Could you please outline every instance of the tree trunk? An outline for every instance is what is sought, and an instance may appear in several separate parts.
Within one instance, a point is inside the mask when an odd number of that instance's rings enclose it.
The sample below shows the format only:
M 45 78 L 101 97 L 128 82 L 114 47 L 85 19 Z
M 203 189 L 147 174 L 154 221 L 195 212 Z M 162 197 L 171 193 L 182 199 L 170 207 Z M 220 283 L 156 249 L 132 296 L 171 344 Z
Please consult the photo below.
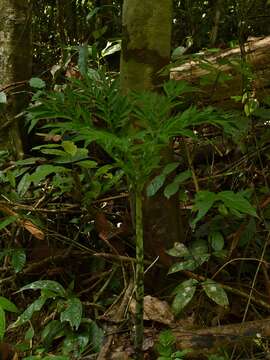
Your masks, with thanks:
M 11 84 L 30 79 L 32 68 L 31 29 L 30 0 L 0 0 L 0 81 L 0 90 Z M 15 119 L 15 115 L 21 111 L 25 100 L 25 96 L 21 88 L 16 88 L 16 95 L 8 94 L 8 104 L 5 112 L 0 113 L 0 150 L 8 150 L 14 156 L 18 158 L 22 156 L 23 150 L 20 130 L 24 126 L 17 121 L 22 121 L 22 117 Z
M 123 17 L 122 21 L 123 29 L 122 47 L 121 70 L 120 80 L 123 92 L 128 92 L 129 89 L 138 90 L 153 89 L 159 80 L 156 72 L 169 63 L 170 57 L 171 30 L 172 16 L 172 0 L 157 0 L 154 2 L 151 0 L 125 0 L 123 6 Z
M 172 12 L 172 0 L 157 0 L 154 2 L 151 0 L 125 0 L 123 6 L 123 32 L 121 62 L 120 71 L 120 81 L 122 92 L 127 93 L 131 90 L 154 90 L 162 80 L 158 75 L 158 71 L 170 62 L 171 40 Z M 174 242 L 180 241 L 183 237 L 178 199 L 177 196 L 167 200 L 161 192 L 153 198 L 145 198 L 143 205 L 145 251 L 151 256 L 155 257 L 159 256 L 160 262 L 167 266 L 170 264 L 170 257 L 166 254 L 165 250 L 173 246 Z M 171 157 L 169 150 L 167 158 Z

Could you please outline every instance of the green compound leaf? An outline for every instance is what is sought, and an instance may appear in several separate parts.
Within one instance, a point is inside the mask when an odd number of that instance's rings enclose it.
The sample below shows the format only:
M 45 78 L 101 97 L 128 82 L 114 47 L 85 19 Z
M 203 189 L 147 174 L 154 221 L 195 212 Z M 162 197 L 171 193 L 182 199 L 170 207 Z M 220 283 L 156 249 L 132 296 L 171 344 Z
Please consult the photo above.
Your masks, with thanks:
M 73 329 L 73 327 L 77 330 L 78 330 L 82 317 L 82 306 L 81 302 L 78 298 L 74 297 L 67 300 L 67 306 L 66 310 L 62 312 L 60 318 L 61 322 L 68 321 Z
M 221 285 L 210 279 L 208 279 L 202 283 L 202 286 L 207 296 L 219 305 L 224 307 L 229 305 L 229 303 L 227 295 L 223 288 L 222 289 Z
M 235 193 L 232 191 L 223 191 L 217 194 L 217 199 L 222 201 L 227 208 L 231 210 L 237 211 L 241 213 L 250 215 L 255 217 L 259 217 L 257 215 L 256 210 L 244 196 L 240 193 Z
M 174 289 L 174 293 L 176 293 L 176 295 L 173 301 L 172 305 L 172 309 L 175 315 L 178 315 L 191 300 L 193 297 L 195 293 L 198 282 L 198 281 L 194 279 L 190 279 L 188 280 L 183 282 Z

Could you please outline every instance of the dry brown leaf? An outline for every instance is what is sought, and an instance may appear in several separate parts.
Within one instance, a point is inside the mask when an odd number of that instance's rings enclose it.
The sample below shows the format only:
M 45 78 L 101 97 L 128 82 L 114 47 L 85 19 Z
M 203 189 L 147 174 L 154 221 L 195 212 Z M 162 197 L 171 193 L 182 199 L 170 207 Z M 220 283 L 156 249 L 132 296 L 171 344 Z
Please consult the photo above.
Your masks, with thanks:
M 158 322 L 167 325 L 171 325 L 174 321 L 174 317 L 172 313 L 169 305 L 166 301 L 162 301 L 157 298 L 156 298 L 149 295 L 144 297 L 144 320 L 149 320 Z M 130 310 L 133 315 L 135 315 L 136 302 L 133 298 L 130 304 Z
M 40 240 L 44 240 L 44 238 L 45 236 L 43 231 L 41 230 L 35 225 L 30 221 L 28 220 L 26 220 L 21 222 L 21 225 L 37 239 Z

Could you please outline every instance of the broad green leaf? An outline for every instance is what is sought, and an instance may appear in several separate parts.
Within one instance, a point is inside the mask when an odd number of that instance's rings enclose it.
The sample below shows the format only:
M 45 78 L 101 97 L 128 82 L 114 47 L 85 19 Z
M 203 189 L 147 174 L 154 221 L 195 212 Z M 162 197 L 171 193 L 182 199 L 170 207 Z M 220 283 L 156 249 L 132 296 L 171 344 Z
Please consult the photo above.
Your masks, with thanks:
M 102 166 L 96 171 L 95 176 L 97 178 L 102 176 L 106 174 L 115 167 L 109 164 L 106 165 Z
M 36 77 L 32 77 L 34 78 L 31 78 L 29 82 L 30 86 L 34 88 L 41 89 L 45 88 L 46 84 L 42 79 Z
M 65 168 L 60 166 L 48 165 L 41 165 L 37 167 L 35 172 L 34 173 L 30 175 L 29 179 L 35 183 L 33 184 L 38 184 L 43 180 L 49 175 L 55 173 L 67 172 L 69 170 Z
M 38 162 L 44 161 L 45 159 L 41 157 L 32 157 L 30 158 L 19 160 L 16 161 L 15 164 L 20 166 L 31 165 L 36 164 Z
M 202 239 L 197 239 L 191 243 L 190 250 L 193 256 L 208 254 L 208 245 L 206 240 Z
M 224 238 L 221 232 L 217 231 L 214 231 L 209 234 L 208 238 L 212 248 L 215 251 L 221 251 L 223 249 L 224 245 Z
M 65 151 L 66 152 L 71 155 L 74 156 L 77 152 L 78 148 L 77 147 L 74 143 L 75 142 L 69 141 L 64 141 L 63 140 L 62 145 Z
M 221 306 L 228 306 L 229 304 L 228 298 L 226 293 L 222 287 L 221 286 L 221 285 L 210 279 L 208 279 L 202 283 L 202 286 L 204 290 L 208 297 Z
M 193 207 L 193 211 L 197 211 L 198 209 L 198 213 L 196 217 L 191 223 L 192 227 L 195 227 L 196 223 L 203 218 L 213 205 L 217 199 L 217 195 L 215 193 L 208 191 L 200 191 L 196 194 L 195 198 L 195 202 Z
M 217 199 L 222 201 L 227 208 L 231 210 L 235 210 L 241 213 L 250 215 L 256 217 L 257 217 L 256 209 L 252 206 L 248 200 L 240 193 L 235 193 L 232 191 L 223 191 L 217 194 Z
M 189 260 L 188 260 L 173 264 L 170 268 L 168 272 L 168 274 L 172 274 L 180 271 L 187 270 L 191 271 L 195 270 L 198 265 L 197 265 L 195 260 L 191 259 Z
M 223 203 L 218 205 L 218 209 L 219 213 L 223 216 L 228 216 L 229 213 L 228 210 L 224 204 Z
M 47 297 L 41 296 L 31 304 L 18 318 L 12 325 L 11 327 L 14 328 L 23 324 L 31 319 L 34 313 L 35 312 L 40 311 L 47 299 Z
M 97 163 L 96 161 L 88 160 L 82 160 L 84 161 L 80 161 L 75 164 L 83 168 L 88 169 L 96 168 L 97 167 Z
M 5 313 L 4 309 L 0 306 L 0 341 L 2 341 L 3 340 L 6 328 Z
M 166 176 L 170 174 L 179 166 L 179 162 L 172 162 L 174 163 L 170 163 L 166 165 L 162 171 L 162 175 L 163 174 Z
M 63 150 L 58 149 L 54 148 L 43 148 L 40 150 L 43 154 L 50 155 L 55 155 L 61 157 L 59 156 L 64 156 L 68 154 Z
M 48 290 L 62 297 L 64 297 L 66 296 L 66 292 L 62 285 L 55 281 L 51 280 L 40 280 L 26 285 L 19 290 L 19 292 L 27 290 Z
M 6 104 L 7 102 L 7 98 L 6 94 L 2 91 L 0 93 L 0 104 Z
M 82 317 L 82 305 L 81 301 L 78 298 L 74 297 L 67 300 L 67 306 L 65 310 L 66 311 L 61 312 L 60 318 L 61 322 L 68 321 L 73 329 L 73 327 L 77 330 L 78 330 Z
M 12 252 L 11 263 L 11 264 L 16 273 L 20 272 L 23 268 L 26 262 L 26 255 L 24 250 L 22 249 L 16 249 Z
M 176 193 L 179 189 L 180 185 L 192 176 L 190 169 L 179 174 L 174 178 L 173 182 L 166 186 L 164 192 L 165 197 L 168 198 L 169 198 Z
M 147 196 L 150 197 L 156 194 L 158 191 L 163 185 L 165 181 L 167 176 L 175 170 L 179 165 L 178 161 L 173 163 L 170 163 L 166 165 L 160 174 L 153 178 L 149 185 L 147 187 Z
M 191 258 L 187 260 L 173 264 L 170 268 L 168 274 L 170 274 L 181 271 L 186 270 L 192 271 L 194 270 L 205 262 L 209 260 L 210 256 L 210 254 L 204 253 L 202 254 L 200 254 L 191 256 Z
M 11 312 L 18 312 L 18 310 L 15 304 L 11 302 L 11 301 L 4 297 L 0 296 L 0 307 L 4 310 Z
M 149 197 L 154 196 L 163 185 L 166 179 L 166 176 L 163 174 L 159 174 L 161 175 L 156 176 L 150 183 L 147 187 L 147 191 L 146 189 L 147 195 Z
M 31 184 L 30 174 L 29 173 L 25 173 L 18 184 L 17 188 L 18 194 L 23 197 L 29 188 Z
M 183 282 L 179 285 L 177 287 L 174 291 L 175 297 L 172 304 L 172 309 L 175 315 L 178 315 L 191 300 L 195 294 L 197 283 L 198 285 L 198 281 L 194 279 L 190 279 Z
M 170 256 L 177 257 L 185 257 L 191 254 L 189 250 L 183 243 L 175 242 L 173 248 L 166 250 L 166 253 L 170 255 Z
M 166 186 L 164 190 L 164 195 L 168 200 L 172 195 L 176 194 L 179 189 L 180 184 L 174 181 L 173 182 Z

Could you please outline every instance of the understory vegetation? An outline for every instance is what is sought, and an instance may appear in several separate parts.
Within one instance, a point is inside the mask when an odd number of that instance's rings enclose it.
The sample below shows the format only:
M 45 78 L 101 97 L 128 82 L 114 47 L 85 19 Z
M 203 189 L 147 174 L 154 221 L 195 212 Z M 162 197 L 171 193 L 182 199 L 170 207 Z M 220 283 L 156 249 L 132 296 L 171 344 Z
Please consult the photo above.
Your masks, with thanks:
M 213 40 L 215 23 L 205 23 L 204 16 L 210 21 L 218 9 L 209 1 L 179 2 L 174 8 L 172 60 L 160 72 L 165 78 L 151 89 L 123 91 L 119 78 L 119 52 L 121 48 L 121 1 L 114 1 L 96 5 L 92 2 L 74 1 L 74 23 L 68 22 L 70 14 L 60 18 L 56 5 L 50 1 L 41 1 L 41 6 L 33 5 L 33 76 L 24 82 L 25 90 L 17 90 L 18 84 L 0 84 L 0 113 L 4 115 L 9 106 L 9 98 L 24 92 L 27 98 L 22 108 L 14 117 L 21 125 L 24 155 L 19 157 L 4 149 L 0 151 L 0 357 L 17 356 L 25 360 L 48 359 L 156 359 L 163 360 L 192 358 L 214 360 L 237 359 L 266 359 L 269 354 L 268 344 L 270 303 L 269 252 L 270 194 L 269 190 L 270 124 L 270 99 L 266 87 L 257 95 L 258 78 L 243 47 L 249 35 L 258 35 L 262 31 L 256 18 L 264 5 L 269 13 L 269 6 L 261 2 L 241 1 L 242 8 L 230 0 L 221 5 L 219 35 Z M 159 231 L 154 226 L 146 244 L 145 226 L 149 212 L 145 204 L 158 196 L 168 201 L 177 198 L 182 237 L 167 246 L 156 240 Z M 199 71 L 198 78 L 192 81 L 174 76 L 177 68 L 192 62 Z M 238 56 L 221 57 L 223 47 L 231 49 L 239 46 Z M 212 101 L 211 95 L 226 92 L 221 101 Z M 241 83 L 241 91 L 229 86 L 234 82 Z M 188 25 L 182 28 L 179 24 L 179 18 Z M 250 3 L 258 3 L 253 13 Z M 196 18 L 201 20 L 201 28 L 197 28 Z M 50 28 L 52 18 L 59 21 Z M 215 64 L 209 58 L 217 56 Z

